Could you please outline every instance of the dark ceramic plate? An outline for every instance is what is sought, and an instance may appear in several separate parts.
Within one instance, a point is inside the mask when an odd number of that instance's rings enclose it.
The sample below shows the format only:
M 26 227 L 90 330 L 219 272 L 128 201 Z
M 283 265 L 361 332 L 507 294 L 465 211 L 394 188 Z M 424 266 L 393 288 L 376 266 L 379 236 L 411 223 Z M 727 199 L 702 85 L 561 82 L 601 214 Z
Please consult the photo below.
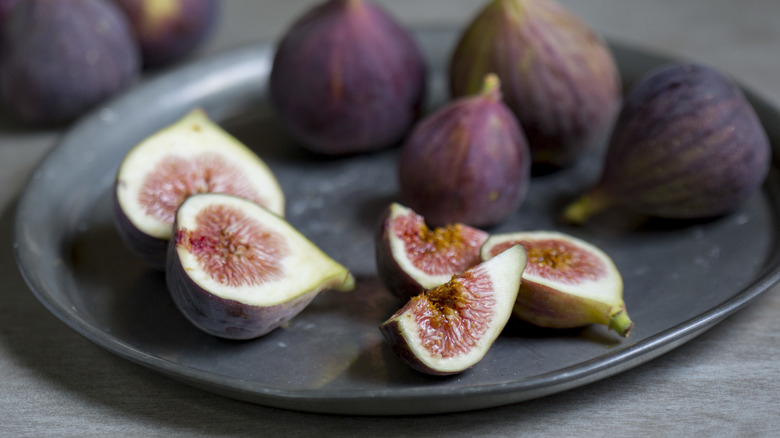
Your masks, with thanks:
M 92 342 L 120 356 L 205 390 L 260 404 L 306 411 L 357 414 L 415 414 L 460 411 L 508 404 L 563 391 L 619 373 L 658 356 L 699 335 L 770 288 L 778 280 L 780 263 L 777 231 L 780 184 L 775 166 L 763 190 L 735 213 L 706 222 L 648 222 L 638 226 L 609 217 L 583 228 L 567 228 L 555 221 L 562 204 L 598 177 L 599 162 L 593 157 L 575 168 L 534 178 L 525 204 L 494 232 L 524 229 L 557 229 L 589 240 L 610 253 L 624 276 L 625 300 L 636 327 L 629 339 L 622 339 L 600 326 L 561 331 L 540 330 L 512 321 L 479 365 L 458 376 L 434 379 L 405 368 L 384 343 L 376 326 L 401 306 L 378 284 L 373 259 L 373 236 L 378 215 L 397 195 L 395 167 L 396 150 L 339 159 L 323 159 L 300 151 L 279 127 L 267 105 L 267 79 L 272 59 L 272 45 L 261 44 L 211 58 L 142 84 L 124 96 L 99 109 L 73 127 L 33 174 L 19 203 L 16 230 L 16 254 L 21 271 L 38 299 L 59 319 Z M 149 269 L 124 248 L 113 225 L 110 212 L 110 192 L 118 163 L 134 144 L 199 105 L 267 161 L 286 190 L 289 221 L 330 254 L 350 268 L 360 281 L 352 294 L 323 293 L 289 324 L 260 339 L 246 342 L 225 341 L 200 332 L 178 313 L 166 291 L 163 274 Z M 453 30 L 430 30 L 417 33 L 432 66 L 430 102 L 435 105 L 446 97 L 443 69 L 455 38 Z M 626 47 L 613 47 L 626 85 L 634 82 L 640 73 L 670 60 Z M 780 114 L 755 96 L 750 96 L 770 135 L 776 154 L 780 141 Z

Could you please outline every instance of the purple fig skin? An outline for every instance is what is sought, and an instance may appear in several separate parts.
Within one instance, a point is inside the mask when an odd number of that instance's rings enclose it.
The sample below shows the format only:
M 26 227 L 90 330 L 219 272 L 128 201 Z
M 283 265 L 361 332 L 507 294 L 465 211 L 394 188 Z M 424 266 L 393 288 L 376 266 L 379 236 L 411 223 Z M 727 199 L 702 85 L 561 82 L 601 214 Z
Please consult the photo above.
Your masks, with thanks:
M 493 72 L 500 77 L 505 101 L 517 117 L 527 138 L 535 168 L 560 168 L 572 165 L 581 156 L 596 149 L 606 141 L 620 105 L 621 82 L 614 58 L 605 43 L 590 27 L 571 12 L 553 0 L 493 0 L 483 9 L 464 32 L 450 60 L 450 86 L 453 97 L 468 95 L 479 89 L 483 75 Z
M 3 24 L 18 0 L 0 0 L 0 33 L 2 30 Z
M 531 160 L 526 139 L 513 114 L 502 102 L 497 80 L 479 95 L 457 99 L 427 117 L 418 124 L 402 147 L 399 163 L 399 178 L 401 195 L 404 203 L 424 217 L 431 225 L 440 226 L 450 223 L 461 223 L 476 227 L 495 226 L 519 207 L 526 195 L 530 179 Z
M 169 239 L 159 239 L 143 232 L 134 225 L 123 211 L 120 205 L 117 197 L 116 182 L 115 183 L 112 198 L 112 209 L 114 221 L 117 230 L 122 240 L 133 254 L 145 261 L 151 268 L 159 270 L 165 270 L 166 266 L 166 256 L 168 249 Z
M 329 155 L 343 155 L 378 150 L 399 143 L 419 115 L 425 90 L 426 69 L 422 55 L 411 35 L 378 6 L 366 0 L 329 0 L 311 10 L 294 23 L 280 42 L 274 60 L 270 80 L 270 97 L 279 118 L 290 134 L 301 146 L 314 152 Z
M 237 340 L 253 339 L 265 335 L 299 314 L 317 295 L 320 291 L 313 291 L 281 304 L 272 306 L 255 306 L 219 297 L 202 288 L 189 278 L 179 261 L 175 240 L 171 239 L 169 245 L 166 272 L 166 281 L 171 297 L 183 315 L 194 325 L 205 332 L 218 337 Z
M 755 112 L 738 87 L 722 74 L 711 67 L 700 65 L 670 65 L 649 72 L 629 94 L 615 127 L 608 149 L 600 182 L 589 192 L 565 211 L 564 218 L 572 223 L 581 223 L 593 214 L 615 203 L 642 215 L 676 219 L 699 219 L 719 216 L 734 210 L 759 189 L 769 170 L 771 155 L 769 140 Z
M 127 14 L 140 48 L 143 65 L 147 68 L 156 68 L 179 60 L 197 48 L 212 31 L 218 11 L 218 3 L 214 0 L 113 0 Z
M 423 285 L 399 265 L 393 254 L 390 242 L 391 224 L 393 217 L 392 205 L 385 210 L 381 217 L 375 238 L 375 253 L 377 269 L 380 280 L 387 290 L 399 298 L 407 300 L 419 294 L 424 290 L 438 285 Z M 461 270 L 464 270 L 480 262 L 479 250 L 482 244 L 488 237 L 488 233 L 459 223 L 458 227 L 463 231 L 455 238 L 472 240 L 475 244 L 473 254 L 463 256 L 465 260 L 472 259 L 471 263 Z M 448 257 L 458 257 L 457 252 L 453 252 Z M 461 273 L 459 272 L 451 272 L 449 276 Z M 466 247 L 466 242 L 461 241 L 463 246 Z M 425 231 L 420 228 L 417 233 Z M 455 247 L 457 242 L 453 242 Z
M 36 125 L 55 125 L 71 121 L 96 105 L 126 88 L 135 80 L 140 71 L 139 52 L 126 17 L 114 4 L 105 0 L 28 0 L 17 3 L 3 27 L 3 49 L 0 58 L 0 83 L 5 104 L 21 120 Z

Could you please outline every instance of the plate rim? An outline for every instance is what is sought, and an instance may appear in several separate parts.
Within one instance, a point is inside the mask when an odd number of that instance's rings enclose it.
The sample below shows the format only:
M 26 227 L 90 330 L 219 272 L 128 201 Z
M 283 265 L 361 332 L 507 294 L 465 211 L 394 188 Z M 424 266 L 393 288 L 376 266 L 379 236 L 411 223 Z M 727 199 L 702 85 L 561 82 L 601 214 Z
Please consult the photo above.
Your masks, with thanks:
M 64 149 L 83 133 L 105 121 L 107 108 L 121 108 L 145 93 L 149 94 L 196 72 L 201 76 L 204 70 L 213 75 L 217 71 L 253 56 L 264 53 L 267 58 L 272 55 L 273 41 L 261 41 L 194 61 L 144 81 L 95 109 L 72 125 L 36 166 L 23 187 L 17 203 L 13 227 L 13 250 L 16 263 L 27 286 L 46 309 L 72 330 L 93 343 L 125 359 L 202 389 L 230 397 L 263 405 L 309 412 L 343 414 L 380 415 L 428 414 L 463 411 L 498 406 L 527 400 L 567 390 L 617 374 L 653 359 L 685 343 L 708 330 L 727 317 L 745 307 L 780 281 L 780 251 L 777 241 L 764 261 L 763 267 L 750 284 L 708 310 L 661 332 L 582 362 L 542 374 L 506 382 L 467 387 L 420 387 L 397 389 L 371 389 L 356 391 L 333 391 L 275 388 L 234 376 L 224 376 L 186 366 L 148 353 L 98 328 L 64 306 L 48 291 L 46 283 L 34 277 L 29 261 L 32 251 L 25 244 L 25 218 L 48 166 L 53 166 Z M 773 207 L 780 203 L 780 181 L 777 170 L 778 145 L 772 144 L 773 154 L 769 179 L 762 188 L 773 200 Z M 780 118 L 780 111 L 757 94 L 742 86 L 751 103 L 766 117 Z M 659 61 L 678 62 L 675 58 L 630 45 L 609 41 L 612 48 L 644 55 Z M 270 70 L 268 59 L 239 74 L 249 75 Z M 444 398 L 457 399 L 448 406 L 431 406 L 430 401 Z M 415 32 L 453 31 L 448 26 L 428 27 Z M 386 404 L 390 402 L 404 402 L 405 406 L 388 411 Z

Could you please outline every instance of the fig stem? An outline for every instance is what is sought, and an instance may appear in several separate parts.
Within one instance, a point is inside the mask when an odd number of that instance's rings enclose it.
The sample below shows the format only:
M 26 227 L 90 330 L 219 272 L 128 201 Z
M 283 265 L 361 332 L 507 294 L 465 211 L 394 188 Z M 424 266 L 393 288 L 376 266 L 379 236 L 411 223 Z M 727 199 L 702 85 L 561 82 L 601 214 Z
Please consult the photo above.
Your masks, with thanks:
M 566 207 L 563 213 L 562 218 L 564 222 L 575 225 L 582 225 L 594 215 L 606 209 L 612 204 L 612 200 L 605 194 L 601 190 L 593 189 L 580 197 Z
M 625 309 L 620 309 L 618 312 L 611 316 L 608 326 L 611 329 L 615 330 L 619 335 L 623 337 L 627 337 L 634 326 L 634 324 L 629 317 Z
M 480 92 L 481 95 L 495 100 L 501 100 L 502 96 L 500 91 L 501 83 L 500 78 L 494 73 L 489 73 L 485 75 L 483 81 L 482 88 Z

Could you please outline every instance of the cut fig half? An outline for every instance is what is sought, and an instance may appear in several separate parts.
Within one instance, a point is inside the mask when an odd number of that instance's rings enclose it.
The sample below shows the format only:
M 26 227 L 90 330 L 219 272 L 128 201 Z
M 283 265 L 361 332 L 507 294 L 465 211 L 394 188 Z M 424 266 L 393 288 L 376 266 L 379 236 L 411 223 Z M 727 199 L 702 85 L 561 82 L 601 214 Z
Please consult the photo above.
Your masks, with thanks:
M 204 111 L 197 108 L 175 123 L 150 136 L 130 150 L 118 168 L 114 193 L 114 217 L 123 240 L 133 252 L 159 269 L 164 268 L 167 244 L 172 232 L 172 226 L 177 208 L 189 196 L 199 193 L 225 193 L 249 199 L 282 216 L 284 212 L 284 194 L 270 168 L 253 152 L 209 119 Z
M 420 372 L 435 375 L 448 375 L 462 372 L 478 363 L 485 355 L 507 323 L 520 286 L 522 272 L 526 263 L 526 251 L 518 245 L 505 251 L 490 260 L 477 265 L 454 277 L 448 282 L 413 298 L 379 327 L 392 349 L 407 365 Z
M 355 287 L 355 280 L 346 268 L 332 259 L 283 219 L 255 203 L 242 198 L 223 194 L 199 194 L 187 198 L 177 211 L 174 226 L 174 237 L 170 240 L 167 259 L 166 280 L 171 295 L 178 308 L 195 326 L 212 335 L 232 339 L 252 339 L 268 333 L 291 319 L 304 309 L 317 294 L 326 289 L 349 291 Z
M 480 248 L 488 237 L 488 233 L 464 224 L 457 223 L 431 229 L 427 226 L 423 217 L 411 209 L 397 203 L 393 203 L 384 211 L 376 238 L 376 260 L 379 277 L 386 288 L 394 294 L 404 299 L 408 299 L 427 289 L 431 289 L 449 281 L 452 276 L 480 263 Z
M 538 326 L 550 328 L 572 328 L 595 324 L 604 324 L 626 338 L 634 325 L 628 315 L 623 298 L 623 284 L 621 275 L 613 261 L 604 251 L 585 241 L 559 232 L 545 231 L 528 231 L 492 235 L 481 248 L 482 260 L 489 260 L 508 248 L 519 244 L 526 248 L 528 256 L 528 262 L 523 274 L 523 279 L 513 311 L 514 316 Z

